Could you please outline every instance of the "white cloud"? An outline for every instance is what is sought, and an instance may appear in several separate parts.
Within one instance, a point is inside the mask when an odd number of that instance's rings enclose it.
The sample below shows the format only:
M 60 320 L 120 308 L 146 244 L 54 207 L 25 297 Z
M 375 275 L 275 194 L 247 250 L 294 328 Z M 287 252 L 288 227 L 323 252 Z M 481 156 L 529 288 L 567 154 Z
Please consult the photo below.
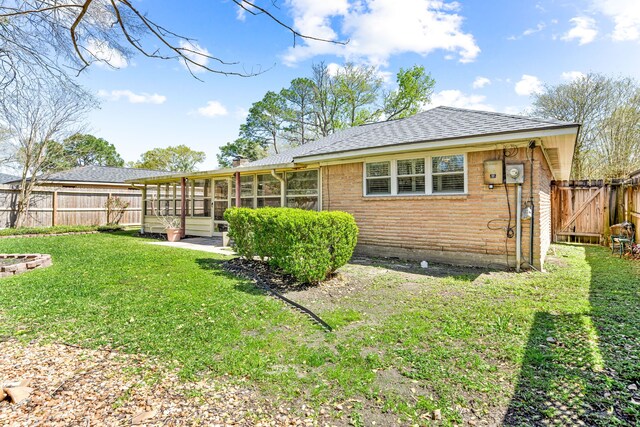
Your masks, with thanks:
M 240 119 L 244 120 L 248 117 L 249 113 L 249 111 L 241 107 L 237 107 L 235 112 L 235 116 Z
M 486 77 L 479 76 L 477 77 L 476 77 L 472 84 L 472 88 L 477 89 L 482 88 L 492 83 L 490 79 Z
M 562 36 L 562 40 L 569 41 L 576 39 L 579 41 L 579 45 L 582 45 L 590 43 L 594 40 L 598 32 L 594 18 L 584 17 L 575 17 L 569 20 L 574 26 L 566 33 Z
M 383 70 L 379 67 L 376 67 L 374 71 L 376 76 L 377 77 L 387 84 L 391 83 L 393 79 L 394 75 L 392 72 Z M 339 73 L 343 71 L 345 67 L 344 66 L 336 63 L 330 63 L 326 65 L 328 74 L 334 77 Z M 359 65 L 353 65 L 356 69 L 360 67 Z
M 128 62 L 125 56 L 117 50 L 111 47 L 108 43 L 94 39 L 89 39 L 85 47 L 91 56 L 96 60 L 97 60 L 96 65 L 103 67 L 125 68 L 128 66 Z
M 209 56 L 211 55 L 209 51 L 195 42 L 192 42 L 181 40 L 179 46 L 185 56 L 196 64 L 204 67 L 208 66 L 210 60 Z M 181 59 L 180 62 L 184 67 L 190 69 L 194 73 L 199 73 L 207 71 L 191 63 L 187 64 L 185 60 Z
M 515 92 L 519 95 L 524 96 L 528 96 L 535 93 L 539 93 L 543 90 L 543 86 L 541 81 L 535 76 L 523 74 L 521 79 L 515 85 Z
M 377 65 L 385 65 L 391 56 L 406 53 L 415 53 L 425 56 L 434 51 L 440 49 L 458 54 L 460 62 L 471 62 L 476 58 L 480 51 L 472 34 L 464 32 L 461 27 L 465 18 L 458 14 L 459 3 L 446 3 L 440 0 L 404 0 L 400 7 L 397 0 L 288 0 L 294 20 L 293 27 L 303 34 L 325 39 L 338 40 L 349 40 L 349 44 L 343 45 L 305 39 L 297 47 L 291 47 L 283 57 L 284 62 L 289 65 L 320 55 L 336 55 L 352 61 L 359 61 Z
M 612 39 L 616 41 L 627 41 L 640 40 L 640 2 L 637 0 L 593 0 L 593 4 L 596 9 L 608 17 L 613 18 L 614 22 L 614 29 L 611 35 Z
M 507 106 L 503 109 L 503 113 L 507 114 L 516 115 L 522 115 L 522 108 L 514 106 Z
M 197 114 L 206 117 L 210 117 L 227 116 L 228 112 L 227 108 L 218 101 L 209 101 L 206 106 L 197 109 Z
M 445 106 L 482 110 L 489 111 L 495 111 L 495 108 L 489 104 L 484 103 L 486 96 L 474 94 L 465 94 L 459 90 L 444 90 L 433 94 L 430 107 Z
M 166 101 L 166 97 L 156 93 L 152 94 L 144 93 L 135 93 L 130 90 L 114 90 L 110 91 L 100 90 L 97 93 L 99 97 L 112 101 L 117 101 L 123 98 L 129 102 L 135 104 L 140 104 L 144 103 L 151 104 L 162 104 Z
M 568 71 L 562 73 L 561 76 L 563 80 L 570 81 L 578 80 L 579 79 L 585 77 L 585 73 L 578 71 Z
M 539 23 L 538 23 L 536 27 L 527 29 L 521 34 L 524 36 L 528 36 L 536 33 L 542 31 L 545 27 L 546 29 L 546 24 L 543 22 Z

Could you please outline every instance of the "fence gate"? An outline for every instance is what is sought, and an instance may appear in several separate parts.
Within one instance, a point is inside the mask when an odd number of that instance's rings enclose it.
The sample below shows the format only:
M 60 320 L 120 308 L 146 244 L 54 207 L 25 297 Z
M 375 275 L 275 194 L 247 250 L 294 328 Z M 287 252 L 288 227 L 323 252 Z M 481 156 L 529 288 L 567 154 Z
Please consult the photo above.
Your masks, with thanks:
M 611 187 L 602 181 L 559 181 L 553 183 L 551 196 L 552 214 L 552 235 L 555 242 L 564 242 L 571 241 L 585 243 L 601 243 L 604 238 L 604 230 L 609 227 L 608 209 Z

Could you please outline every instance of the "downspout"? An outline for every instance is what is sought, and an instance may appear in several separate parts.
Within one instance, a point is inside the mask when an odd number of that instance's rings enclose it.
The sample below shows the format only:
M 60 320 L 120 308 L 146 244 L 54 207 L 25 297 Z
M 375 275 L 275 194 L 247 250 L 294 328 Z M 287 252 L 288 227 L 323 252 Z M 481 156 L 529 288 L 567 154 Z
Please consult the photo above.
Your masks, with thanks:
M 180 226 L 180 234 L 181 238 L 184 238 L 186 234 L 186 200 L 185 196 L 186 188 L 186 177 L 181 177 L 181 203 Z
M 285 180 L 281 177 L 272 169 L 270 172 L 273 177 L 277 179 L 280 183 L 281 189 L 281 207 L 285 207 L 286 203 L 286 196 L 285 191 L 286 189 L 285 184 Z
M 240 181 L 241 183 L 240 176 L 240 172 L 235 172 L 235 194 L 236 203 L 235 201 L 235 207 L 241 207 L 241 202 L 240 198 L 241 194 Z
M 529 264 L 530 267 L 533 267 L 534 255 L 534 231 L 535 209 L 533 191 L 533 180 L 534 172 L 533 174 L 534 160 L 534 149 L 536 145 L 535 141 L 531 140 L 529 143 L 530 154 L 530 206 L 531 210 L 530 227 Z

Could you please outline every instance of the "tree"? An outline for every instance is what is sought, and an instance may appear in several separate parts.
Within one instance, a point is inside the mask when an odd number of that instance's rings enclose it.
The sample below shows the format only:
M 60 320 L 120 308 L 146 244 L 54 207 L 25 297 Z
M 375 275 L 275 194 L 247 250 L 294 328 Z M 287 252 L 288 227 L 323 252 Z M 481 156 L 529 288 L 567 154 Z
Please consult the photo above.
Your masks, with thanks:
M 279 94 L 268 90 L 263 99 L 253 104 L 249 111 L 246 121 L 245 126 L 241 131 L 245 139 L 254 141 L 256 145 L 263 146 L 270 143 L 275 153 L 278 153 L 278 138 L 283 128 L 282 127 L 285 120 L 285 99 Z
M 331 134 L 337 129 L 343 127 L 339 122 L 339 113 L 341 105 L 337 91 L 336 83 L 328 68 L 324 62 L 312 65 L 312 80 L 314 84 L 313 105 L 314 124 L 315 132 L 321 137 L 325 137 Z
M 124 161 L 117 151 L 114 145 L 101 138 L 88 134 L 80 134 L 78 133 L 64 140 L 62 146 L 63 153 L 62 154 L 67 167 L 78 167 L 91 165 L 120 167 L 124 166 Z
M 534 95 L 532 115 L 582 124 L 574 150 L 574 156 L 572 174 L 572 179 L 590 179 L 596 177 L 621 178 L 624 170 L 640 167 L 636 156 L 627 157 L 637 142 L 637 123 L 634 118 L 638 108 L 638 98 L 640 91 L 638 84 L 630 78 L 612 78 L 598 73 L 590 73 L 571 82 L 557 85 L 547 85 L 542 93 Z
M 226 144 L 220 147 L 220 152 L 217 156 L 218 165 L 222 167 L 231 167 L 234 159 L 235 158 L 240 156 L 246 158 L 250 161 L 254 161 L 266 156 L 266 146 L 260 144 L 259 141 L 252 140 L 241 137 L 234 141 Z
M 70 83 L 61 86 L 59 82 L 55 82 L 35 76 L 29 80 L 14 80 L 0 92 L 0 125 L 9 132 L 9 142 L 15 155 L 13 159 L 20 171 L 20 183 L 17 195 L 16 206 L 11 223 L 17 227 L 22 226 L 29 210 L 33 190 L 38 183 L 46 177 L 46 171 L 52 156 L 51 150 L 53 146 L 52 141 L 66 137 L 80 122 L 87 111 L 95 105 L 95 100 L 78 86 Z
M 0 67 L 4 72 L 4 78 L 10 80 L 21 77 L 27 70 L 36 68 L 45 69 L 53 75 L 66 75 L 65 67 L 69 66 L 80 72 L 96 62 L 102 62 L 117 68 L 117 58 L 128 58 L 135 52 L 150 58 L 165 59 L 180 59 L 193 75 L 193 70 L 202 70 L 225 75 L 250 76 L 258 74 L 262 71 L 235 71 L 236 62 L 229 62 L 210 54 L 206 49 L 201 49 L 191 38 L 180 35 L 153 20 L 131 0 L 16 0 L 0 4 Z M 233 0 L 234 4 L 253 15 L 266 16 L 273 22 L 289 31 L 294 37 L 294 45 L 297 37 L 341 44 L 344 42 L 326 40 L 302 34 L 294 29 L 265 8 L 246 0 Z M 208 65 L 211 60 L 216 66 Z
M 191 172 L 196 170 L 196 165 L 203 162 L 206 158 L 205 152 L 193 150 L 185 145 L 180 145 L 163 148 L 157 148 L 147 151 L 141 155 L 140 160 L 132 166 L 138 168 L 180 172 Z
M 383 105 L 383 112 L 387 120 L 393 120 L 408 117 L 415 114 L 420 111 L 422 107 L 430 102 L 435 84 L 435 80 L 425 70 L 423 66 L 415 66 L 407 70 L 401 68 L 397 74 L 396 79 L 398 86 L 396 90 L 385 93 Z
M 284 128 L 284 138 L 293 146 L 305 144 L 315 138 L 315 134 L 313 130 L 314 111 L 313 106 L 314 88 L 315 89 L 313 81 L 307 78 L 297 78 L 292 80 L 290 86 L 280 92 L 285 102 L 284 119 L 287 124 Z
M 351 127 L 373 122 L 379 118 L 380 112 L 375 106 L 382 83 L 382 79 L 378 76 L 377 69 L 373 66 L 356 65 L 352 63 L 346 63 L 343 67 L 338 70 L 334 78 L 335 92 L 341 114 L 340 121 L 340 127 Z

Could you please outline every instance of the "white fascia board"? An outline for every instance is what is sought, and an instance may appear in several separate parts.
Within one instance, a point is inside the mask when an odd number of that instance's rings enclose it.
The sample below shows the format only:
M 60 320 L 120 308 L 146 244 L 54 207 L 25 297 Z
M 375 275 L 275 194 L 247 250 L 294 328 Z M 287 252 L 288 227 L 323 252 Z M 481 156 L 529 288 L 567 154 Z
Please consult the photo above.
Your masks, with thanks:
M 366 156 L 406 152 L 408 151 L 429 150 L 497 143 L 507 142 L 517 140 L 542 138 L 551 136 L 577 134 L 578 124 L 575 127 L 571 127 L 522 132 L 516 132 L 503 134 L 461 138 L 442 140 L 419 142 L 369 148 L 356 150 L 298 157 L 294 158 L 294 162 L 299 163 L 319 162 L 327 160 L 333 160 L 355 158 Z
M 275 169 L 289 169 L 297 167 L 294 163 L 286 163 L 282 164 L 267 165 L 247 167 L 224 168 L 206 171 L 157 176 L 145 178 L 124 181 L 130 183 L 156 183 L 176 180 L 184 177 L 189 179 L 227 175 L 231 175 L 237 172 L 244 173 L 248 172 L 263 171 L 268 172 Z

